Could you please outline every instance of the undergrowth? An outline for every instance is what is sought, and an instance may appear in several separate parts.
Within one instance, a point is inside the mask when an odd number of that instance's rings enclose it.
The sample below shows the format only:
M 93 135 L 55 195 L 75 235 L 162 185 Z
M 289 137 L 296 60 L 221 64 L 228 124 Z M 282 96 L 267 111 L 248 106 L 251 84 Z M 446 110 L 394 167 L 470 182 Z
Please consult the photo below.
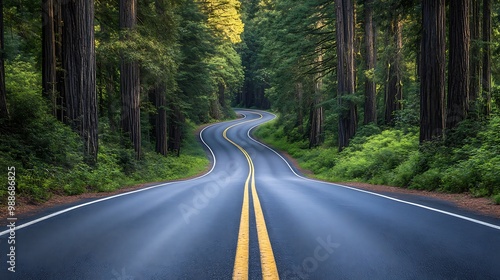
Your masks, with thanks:
M 296 159 L 301 167 L 311 171 L 316 178 L 336 182 L 353 181 L 387 185 L 415 189 L 455 193 L 468 192 L 477 197 L 491 197 L 495 203 L 500 204 L 500 116 L 494 115 L 488 121 L 466 120 L 455 130 L 449 133 L 445 141 L 419 144 L 418 127 L 401 129 L 391 128 L 380 130 L 373 125 L 363 126 L 347 148 L 339 153 L 336 146 L 323 145 L 309 150 L 306 142 L 294 142 L 287 137 L 282 127 L 273 122 L 261 126 L 255 132 L 256 136 L 274 147 L 286 152 Z
M 66 195 L 74 195 L 89 192 L 108 192 L 127 186 L 148 182 L 168 181 L 188 177 L 200 173 L 208 166 L 209 162 L 201 146 L 196 140 L 194 134 L 195 124 L 188 123 L 180 156 L 170 154 L 165 157 L 154 152 L 152 148 L 144 144 L 144 154 L 142 160 L 136 160 L 134 150 L 122 147 L 119 133 L 112 131 L 106 121 L 100 122 L 98 162 L 96 166 L 90 166 L 84 163 L 82 156 L 83 148 L 79 136 L 68 127 L 55 119 L 49 112 L 46 102 L 40 93 L 41 76 L 33 67 L 33 63 L 17 60 L 6 64 L 8 100 L 10 107 L 10 119 L 0 123 L 0 169 L 0 181 L 7 183 L 7 167 L 14 166 L 16 170 L 16 195 L 27 198 L 32 204 L 45 201 L 55 194 Z M 6 204 L 7 188 L 0 188 L 0 204 Z

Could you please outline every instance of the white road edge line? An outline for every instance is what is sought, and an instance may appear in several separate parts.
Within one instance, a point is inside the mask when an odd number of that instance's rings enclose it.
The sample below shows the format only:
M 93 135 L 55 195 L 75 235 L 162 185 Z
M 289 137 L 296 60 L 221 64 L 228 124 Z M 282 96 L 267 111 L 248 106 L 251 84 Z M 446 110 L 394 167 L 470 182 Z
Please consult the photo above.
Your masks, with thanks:
M 115 198 L 132 194 L 156 188 L 176 183 L 182 182 L 186 182 L 200 179 L 210 174 L 214 169 L 216 165 L 216 159 L 215 155 L 213 151 L 210 147 L 205 141 L 203 137 L 203 132 L 207 129 L 211 127 L 221 123 L 216 123 L 208 126 L 204 128 L 200 131 L 200 139 L 202 142 L 208 149 L 212 155 L 213 161 L 211 169 L 206 173 L 195 178 L 184 180 L 176 181 L 160 184 L 145 188 L 128 192 L 123 193 L 104 198 L 81 204 L 55 212 L 15 227 L 15 231 L 32 225 L 48 219 L 62 214 L 73 210 L 93 204 L 108 200 Z M 0 236 L 8 234 L 12 230 L 3 230 L 5 231 L 0 232 Z M 241 120 L 246 119 L 247 115 L 244 115 L 244 118 L 236 120 Z M 229 122 L 234 121 L 233 119 Z
M 273 120 L 278 117 L 274 114 L 269 112 L 265 112 L 274 116 L 274 118 L 263 123 L 256 125 L 252 127 L 248 130 L 247 135 L 251 140 L 257 143 L 273 152 L 281 158 L 287 165 L 294 175 L 302 179 L 312 181 L 318 183 L 322 183 L 334 186 L 345 188 L 356 191 L 369 194 L 402 203 L 425 209 L 447 215 L 451 216 L 471 222 L 492 228 L 500 231 L 500 226 L 482 221 L 457 214 L 442 210 L 419 204 L 403 200 L 380 194 L 368 191 L 347 186 L 333 183 L 316 180 L 304 177 L 296 173 L 287 160 L 276 151 L 270 147 L 258 141 L 251 137 L 250 132 L 255 128 L 260 125 Z M 244 110 L 246 111 L 260 114 L 260 111 Z

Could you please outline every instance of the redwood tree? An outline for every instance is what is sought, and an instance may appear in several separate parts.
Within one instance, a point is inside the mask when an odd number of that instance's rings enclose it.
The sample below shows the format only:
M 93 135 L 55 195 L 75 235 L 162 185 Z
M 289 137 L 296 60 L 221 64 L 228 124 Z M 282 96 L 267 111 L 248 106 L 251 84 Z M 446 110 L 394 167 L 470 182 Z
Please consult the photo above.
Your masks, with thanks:
M 120 67 L 120 89 L 122 109 L 121 118 L 122 129 L 125 134 L 127 134 L 132 142 L 137 158 L 141 158 L 141 136 L 140 113 L 140 83 L 139 64 L 135 61 L 130 61 L 124 54 L 122 56 Z M 120 0 L 120 28 L 124 31 L 130 31 L 134 29 L 137 21 L 137 0 Z M 128 36 L 124 36 L 123 40 L 126 40 Z
M 492 12 L 492 0 L 483 0 L 483 15 L 482 36 L 483 46 L 482 75 L 482 94 L 483 100 L 482 111 L 485 116 L 489 116 L 491 109 L 491 68 L 492 64 L 491 53 L 491 44 L 492 24 L 492 20 L 491 16 Z
M 470 68 L 469 91 L 469 101 L 474 102 L 478 97 L 480 89 L 480 42 L 479 44 L 480 36 L 480 27 L 481 23 L 480 18 L 480 0 L 471 0 L 470 7 L 470 38 L 471 42 L 470 51 Z
M 8 110 L 6 100 L 5 78 L 4 55 L 4 33 L 3 10 L 3 0 L 0 0 L 0 119 L 3 118 L 8 118 Z
M 46 0 L 42 2 L 42 92 L 45 97 L 50 100 L 52 112 L 55 117 L 57 114 L 57 103 L 56 105 L 57 92 L 56 81 L 57 83 L 56 68 L 56 39 L 54 26 L 54 0 Z
M 373 10 L 373 0 L 365 0 L 364 7 L 364 24 L 365 34 L 364 32 L 365 40 L 365 56 L 366 70 L 371 70 L 372 72 L 375 68 L 376 59 L 375 54 L 375 42 L 373 18 L 374 13 Z M 364 124 L 373 123 L 377 123 L 376 100 L 376 85 L 373 77 L 366 77 L 365 84 L 365 94 L 364 117 Z
M 420 142 L 431 140 L 442 137 L 444 126 L 444 109 L 445 87 L 445 1 L 443 0 L 422 0 L 422 28 L 421 51 L 420 78 L 421 76 L 420 99 Z
M 338 138 L 339 151 L 348 145 L 350 140 L 354 135 L 356 131 L 357 121 L 357 112 L 355 103 L 349 99 L 349 95 L 354 95 L 355 91 L 355 72 L 354 49 L 354 38 L 355 34 L 354 25 L 354 4 L 352 0 L 344 0 L 340 1 L 336 1 L 336 24 L 337 58 L 338 62 L 337 69 L 337 87 L 338 103 L 341 111 L 339 117 Z
M 167 155 L 167 146 L 168 142 L 167 133 L 167 113 L 166 106 L 167 108 L 166 93 L 166 88 L 165 84 L 161 83 L 153 88 L 151 94 L 153 103 L 156 109 L 154 121 L 154 132 L 156 144 L 156 152 L 163 155 Z
M 56 99 L 56 114 L 57 119 L 63 122 L 65 120 L 66 112 L 64 108 L 66 107 L 65 96 L 65 72 L 63 68 L 63 55 L 62 36 L 63 32 L 62 7 L 64 2 L 58 1 L 53 0 L 54 29 L 55 39 L 56 70 L 56 88 L 57 92 Z
M 469 109 L 468 101 L 469 97 L 469 50 L 470 38 L 469 15 L 469 8 L 470 0 L 457 0 L 450 3 L 450 20 L 449 41 L 450 45 L 449 52 L 448 77 L 447 117 L 446 124 L 447 129 L 452 129 L 465 118 Z
M 392 16 L 389 33 L 390 39 L 394 49 L 394 55 L 389 59 L 388 64 L 389 71 L 388 72 L 388 81 L 385 99 L 385 124 L 394 124 L 394 113 L 402 108 L 403 91 L 402 86 L 402 71 L 403 61 L 402 49 L 403 45 L 402 38 L 402 28 L 401 15 L 397 12 L 392 14 Z
M 323 84 L 323 74 L 321 70 L 318 70 L 318 73 L 315 74 L 313 78 L 313 94 L 310 107 L 309 128 L 309 147 L 314 147 L 319 145 L 323 143 L 324 139 L 324 109 L 321 103 L 323 102 L 322 92 Z M 320 44 L 316 46 L 317 57 L 315 59 L 315 64 L 318 69 L 323 69 L 323 59 L 322 45 Z M 316 23 L 316 28 L 320 28 L 325 24 L 321 20 Z
M 71 0 L 62 6 L 62 18 L 63 22 L 62 37 L 63 65 L 65 72 L 65 77 L 64 82 L 65 86 L 66 114 L 67 118 L 66 120 L 74 130 L 78 132 L 83 139 L 84 143 L 84 154 L 88 163 L 93 164 L 97 161 L 98 143 L 98 137 L 97 130 L 98 124 L 97 107 L 96 84 L 96 68 L 94 34 L 94 2 L 86 0 Z

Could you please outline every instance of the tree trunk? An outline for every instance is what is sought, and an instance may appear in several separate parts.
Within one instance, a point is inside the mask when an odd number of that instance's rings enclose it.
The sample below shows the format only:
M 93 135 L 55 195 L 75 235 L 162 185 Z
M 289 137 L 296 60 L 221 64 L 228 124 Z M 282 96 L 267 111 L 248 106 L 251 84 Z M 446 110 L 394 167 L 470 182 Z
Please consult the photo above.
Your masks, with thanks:
M 355 75 L 354 52 L 354 6 L 352 0 L 347 0 L 343 1 L 336 1 L 336 23 L 337 55 L 338 62 L 337 71 L 337 89 L 338 101 L 341 112 L 339 117 L 338 138 L 339 151 L 348 145 L 350 140 L 354 135 L 356 131 L 357 121 L 357 113 L 356 106 L 352 101 L 344 99 L 344 96 L 355 94 Z
M 52 114 L 57 117 L 57 89 L 56 85 L 57 81 L 56 70 L 56 49 L 54 23 L 54 0 L 46 0 L 42 2 L 42 93 L 46 99 L 50 100 Z
M 324 130 L 324 109 L 321 104 L 323 101 L 322 91 L 323 89 L 323 81 L 322 79 L 323 73 L 319 72 L 314 75 L 313 86 L 314 84 L 313 94 L 313 98 L 310 110 L 310 127 L 309 144 L 309 148 L 315 147 L 321 145 L 323 142 Z M 319 45 L 315 48 L 318 55 L 315 60 L 315 62 L 317 69 L 323 69 L 323 60 L 322 47 L 323 46 Z M 318 20 L 316 27 L 319 28 L 324 25 L 324 22 Z
M 324 109 L 320 104 L 322 100 L 321 96 L 316 95 L 311 105 L 310 112 L 310 127 L 309 144 L 309 148 L 315 147 L 321 145 L 323 141 L 324 119 Z
M 446 128 L 451 129 L 457 126 L 461 121 L 465 119 L 469 108 L 468 102 L 469 98 L 469 46 L 470 42 L 469 11 L 469 6 L 470 0 L 457 0 L 450 3 L 450 22 L 449 41 L 450 45 L 449 52 L 448 80 L 447 114 L 446 121 Z
M 480 27 L 481 23 L 480 18 L 480 0 L 471 0 L 470 19 L 470 38 L 471 42 L 470 49 L 470 69 L 469 92 L 469 98 L 470 104 L 474 103 L 477 99 L 479 95 L 480 85 L 480 41 Z
M 105 66 L 106 68 L 105 73 L 107 100 L 106 104 L 107 110 L 107 116 L 110 126 L 110 130 L 115 133 L 118 129 L 118 125 L 115 119 L 115 112 L 116 108 L 115 106 L 115 102 L 118 98 L 116 97 L 115 76 L 115 67 L 109 64 Z
M 56 97 L 56 118 L 62 122 L 66 122 L 66 116 L 65 85 L 65 73 L 63 63 L 63 45 L 62 47 L 63 39 L 63 32 L 62 5 L 61 1 L 53 1 L 54 15 L 54 22 L 55 44 L 56 66 L 56 89 L 58 93 Z
M 491 111 L 491 69 L 492 65 L 491 52 L 491 45 L 492 23 L 491 15 L 492 13 L 492 0 L 483 0 L 483 20 L 482 31 L 483 49 L 482 78 L 482 97 L 483 101 L 482 108 L 482 112 L 485 116 L 489 116 Z
M 296 127 L 298 127 L 298 130 L 301 135 L 304 133 L 304 122 L 303 124 L 304 118 L 304 103 L 303 99 L 304 99 L 303 85 L 301 82 L 297 82 L 295 86 L 295 97 L 296 103 L 295 101 L 297 112 L 297 118 Z
M 217 93 L 213 93 L 213 94 L 209 101 L 210 103 L 210 117 L 216 120 L 220 120 L 222 117 L 221 107 L 219 102 L 218 99 L 218 95 Z
M 388 69 L 389 67 L 388 76 L 388 84 L 385 99 L 385 123 L 389 125 L 394 125 L 394 113 L 402 108 L 401 100 L 403 99 L 402 82 L 402 23 L 400 19 L 400 15 L 394 15 L 391 22 L 390 35 L 395 52 L 393 57 L 389 60 Z
M 374 34 L 373 13 L 373 0 L 365 0 L 364 12 L 365 26 L 364 25 L 365 33 L 365 56 L 366 70 L 374 71 L 376 62 L 375 55 L 375 38 Z M 365 78 L 365 93 L 364 116 L 364 124 L 373 123 L 377 124 L 376 99 L 376 85 L 372 75 Z
M 154 105 L 156 109 L 154 124 L 156 147 L 155 151 L 160 154 L 166 156 L 167 154 L 168 141 L 167 134 L 167 113 L 166 108 L 167 104 L 166 99 L 166 87 L 163 83 L 155 87 L 152 91 L 153 91 Z
M 64 22 L 63 29 L 63 64 L 66 75 L 65 76 L 66 109 L 69 123 L 81 136 L 84 142 L 84 153 L 86 161 L 90 164 L 95 164 L 97 160 L 98 144 L 98 138 L 97 129 L 98 125 L 97 114 L 96 77 L 95 44 L 94 46 L 94 5 L 93 1 L 81 0 L 73 0 L 62 6 L 62 17 Z
M 138 63 L 135 61 L 128 61 L 128 59 L 122 56 L 120 67 L 120 91 L 122 107 L 121 120 L 123 132 L 129 136 L 135 150 L 137 159 L 141 159 L 141 136 L 140 113 L 140 72 Z M 123 30 L 130 30 L 134 29 L 136 24 L 137 6 L 136 0 L 120 0 L 120 28 Z M 128 38 L 122 38 L 125 40 Z
M 422 0 L 422 25 L 423 29 L 421 47 L 421 82 L 420 93 L 421 97 L 420 114 L 420 142 L 442 138 L 444 126 L 444 108 L 445 86 L 445 46 L 446 42 L 445 37 L 445 0 Z
M 227 105 L 226 104 L 226 96 L 225 98 L 226 92 L 226 87 L 223 82 L 219 82 L 218 85 L 218 101 L 223 111 L 225 110 Z
M 171 110 L 170 116 L 167 123 L 168 145 L 168 149 L 176 153 L 179 157 L 181 148 L 182 138 L 182 134 L 183 126 L 185 119 L 180 107 L 173 100 L 169 102 L 170 112 Z
M 0 119 L 5 119 L 9 117 L 6 99 L 5 77 L 4 56 L 4 31 L 3 8 L 3 0 L 0 0 Z

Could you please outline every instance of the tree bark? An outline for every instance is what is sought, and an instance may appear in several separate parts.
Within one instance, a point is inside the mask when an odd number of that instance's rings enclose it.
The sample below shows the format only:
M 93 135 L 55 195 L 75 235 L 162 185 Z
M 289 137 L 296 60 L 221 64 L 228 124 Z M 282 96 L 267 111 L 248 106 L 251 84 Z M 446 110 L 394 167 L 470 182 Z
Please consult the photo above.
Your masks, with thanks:
M 116 95 L 115 76 L 116 70 L 114 66 L 110 64 L 106 65 L 105 76 L 107 99 L 106 105 L 107 109 L 107 117 L 110 125 L 110 129 L 112 132 L 116 132 L 119 126 L 115 120 L 116 102 L 118 98 Z
M 402 43 L 402 23 L 400 19 L 400 15 L 394 15 L 391 22 L 390 33 L 390 37 L 395 51 L 394 56 L 389 59 L 388 84 L 385 99 L 385 123 L 389 125 L 394 125 L 394 113 L 402 108 L 401 102 L 403 98 L 402 81 Z
M 492 0 L 483 0 L 483 16 L 482 35 L 483 45 L 482 76 L 482 97 L 483 101 L 482 108 L 482 112 L 485 116 L 489 116 L 491 112 L 491 67 L 492 67 L 491 50 L 492 21 L 491 17 L 492 11 Z
M 304 133 L 304 96 L 303 85 L 300 81 L 295 84 L 295 97 L 296 103 L 295 101 L 297 113 L 297 118 L 296 127 L 298 127 L 298 130 L 300 134 Z
M 57 116 L 57 84 L 56 65 L 56 42 L 54 24 L 54 0 L 46 0 L 42 2 L 42 93 L 50 102 L 53 116 Z
M 56 61 L 56 89 L 58 93 L 56 97 L 56 117 L 60 122 L 65 122 L 66 116 L 65 85 L 65 73 L 63 63 L 63 48 L 62 44 L 63 40 L 63 30 L 62 7 L 62 2 L 58 0 L 53 2 L 54 16 L 55 49 Z
M 313 93 L 312 102 L 310 110 L 310 116 L 309 120 L 310 124 L 309 144 L 309 148 L 315 147 L 321 145 L 324 140 L 324 109 L 321 104 L 323 101 L 323 73 L 319 71 L 313 76 Z M 322 45 L 320 44 L 316 46 L 316 52 L 318 55 L 315 59 L 315 66 L 318 70 L 323 68 L 323 60 Z M 325 23 L 321 20 L 316 23 L 316 28 L 320 28 Z
M 450 22 L 449 41 L 450 45 L 449 50 L 448 81 L 447 113 L 446 122 L 446 128 L 451 129 L 457 126 L 460 122 L 466 118 L 469 107 L 468 101 L 469 99 L 469 52 L 470 38 L 469 15 L 469 6 L 470 0 L 457 0 L 450 3 Z
M 346 0 L 342 1 L 336 1 L 336 23 L 337 55 L 338 62 L 337 71 L 337 88 L 338 102 L 341 112 L 339 117 L 338 140 L 339 151 L 348 146 L 350 140 L 354 135 L 356 131 L 357 121 L 357 114 L 356 105 L 351 101 L 343 97 L 355 94 L 355 75 L 354 52 L 354 5 L 352 0 Z
M 420 75 L 421 79 L 420 96 L 420 142 L 442 138 L 444 126 L 444 108 L 445 86 L 445 46 L 446 42 L 445 37 L 445 0 L 422 0 L 422 24 L 421 59 L 421 71 Z
M 156 144 L 155 151 L 160 154 L 166 156 L 168 147 L 167 128 L 167 113 L 166 108 L 167 104 L 166 99 L 166 88 L 165 84 L 158 84 L 153 90 L 153 100 L 156 111 L 154 123 L 155 139 Z
M 130 138 L 136 153 L 136 158 L 140 159 L 142 154 L 141 147 L 141 136 L 140 113 L 140 72 L 138 63 L 135 61 L 128 61 L 128 59 L 122 56 L 120 67 L 120 90 L 122 107 L 121 120 L 123 132 Z M 120 28 L 123 30 L 130 30 L 135 29 L 137 12 L 137 4 L 136 0 L 120 0 Z M 128 38 L 122 38 L 125 40 Z
M 5 119 L 9 117 L 9 115 L 6 98 L 5 78 L 4 55 L 4 30 L 3 7 L 3 0 L 0 0 L 0 119 Z
M 373 18 L 373 0 L 365 0 L 364 11 L 364 15 L 365 23 L 364 27 L 365 31 L 365 56 L 366 70 L 374 71 L 376 62 L 375 55 L 375 42 Z M 376 85 L 373 77 L 366 77 L 365 82 L 365 93 L 364 116 L 364 124 L 373 123 L 377 124 L 376 99 Z
M 310 110 L 310 127 L 309 144 L 309 148 L 315 147 L 321 145 L 323 141 L 324 119 L 324 109 L 320 104 L 322 101 L 321 97 L 315 96 L 312 104 Z
M 93 1 L 81 0 L 73 0 L 67 2 L 62 8 L 62 17 L 64 22 L 62 35 L 63 39 L 62 43 L 63 51 L 63 64 L 65 72 L 65 86 L 67 121 L 75 131 L 78 131 L 84 142 L 84 153 L 86 161 L 90 164 L 95 164 L 97 160 L 98 144 L 98 137 L 97 130 L 98 124 L 96 86 L 96 69 L 94 35 L 94 5 Z
M 218 100 L 218 95 L 217 93 L 213 93 L 212 97 L 210 99 L 210 117 L 216 120 L 220 120 L 222 117 L 222 112 L 220 104 Z
M 480 4 L 479 0 L 471 0 L 470 17 L 470 38 L 471 42 L 470 51 L 470 68 L 469 91 L 469 99 L 470 103 L 476 101 L 479 95 L 480 85 L 480 42 L 479 44 L 480 36 L 480 27 L 481 23 L 480 18 Z
M 174 152 L 178 156 L 180 155 L 180 151 L 182 142 L 182 135 L 183 125 L 185 121 L 185 118 L 180 108 L 176 103 L 176 101 L 172 100 L 169 103 L 170 110 L 171 112 L 167 122 L 167 127 L 168 127 L 167 131 L 168 137 L 168 149 Z

